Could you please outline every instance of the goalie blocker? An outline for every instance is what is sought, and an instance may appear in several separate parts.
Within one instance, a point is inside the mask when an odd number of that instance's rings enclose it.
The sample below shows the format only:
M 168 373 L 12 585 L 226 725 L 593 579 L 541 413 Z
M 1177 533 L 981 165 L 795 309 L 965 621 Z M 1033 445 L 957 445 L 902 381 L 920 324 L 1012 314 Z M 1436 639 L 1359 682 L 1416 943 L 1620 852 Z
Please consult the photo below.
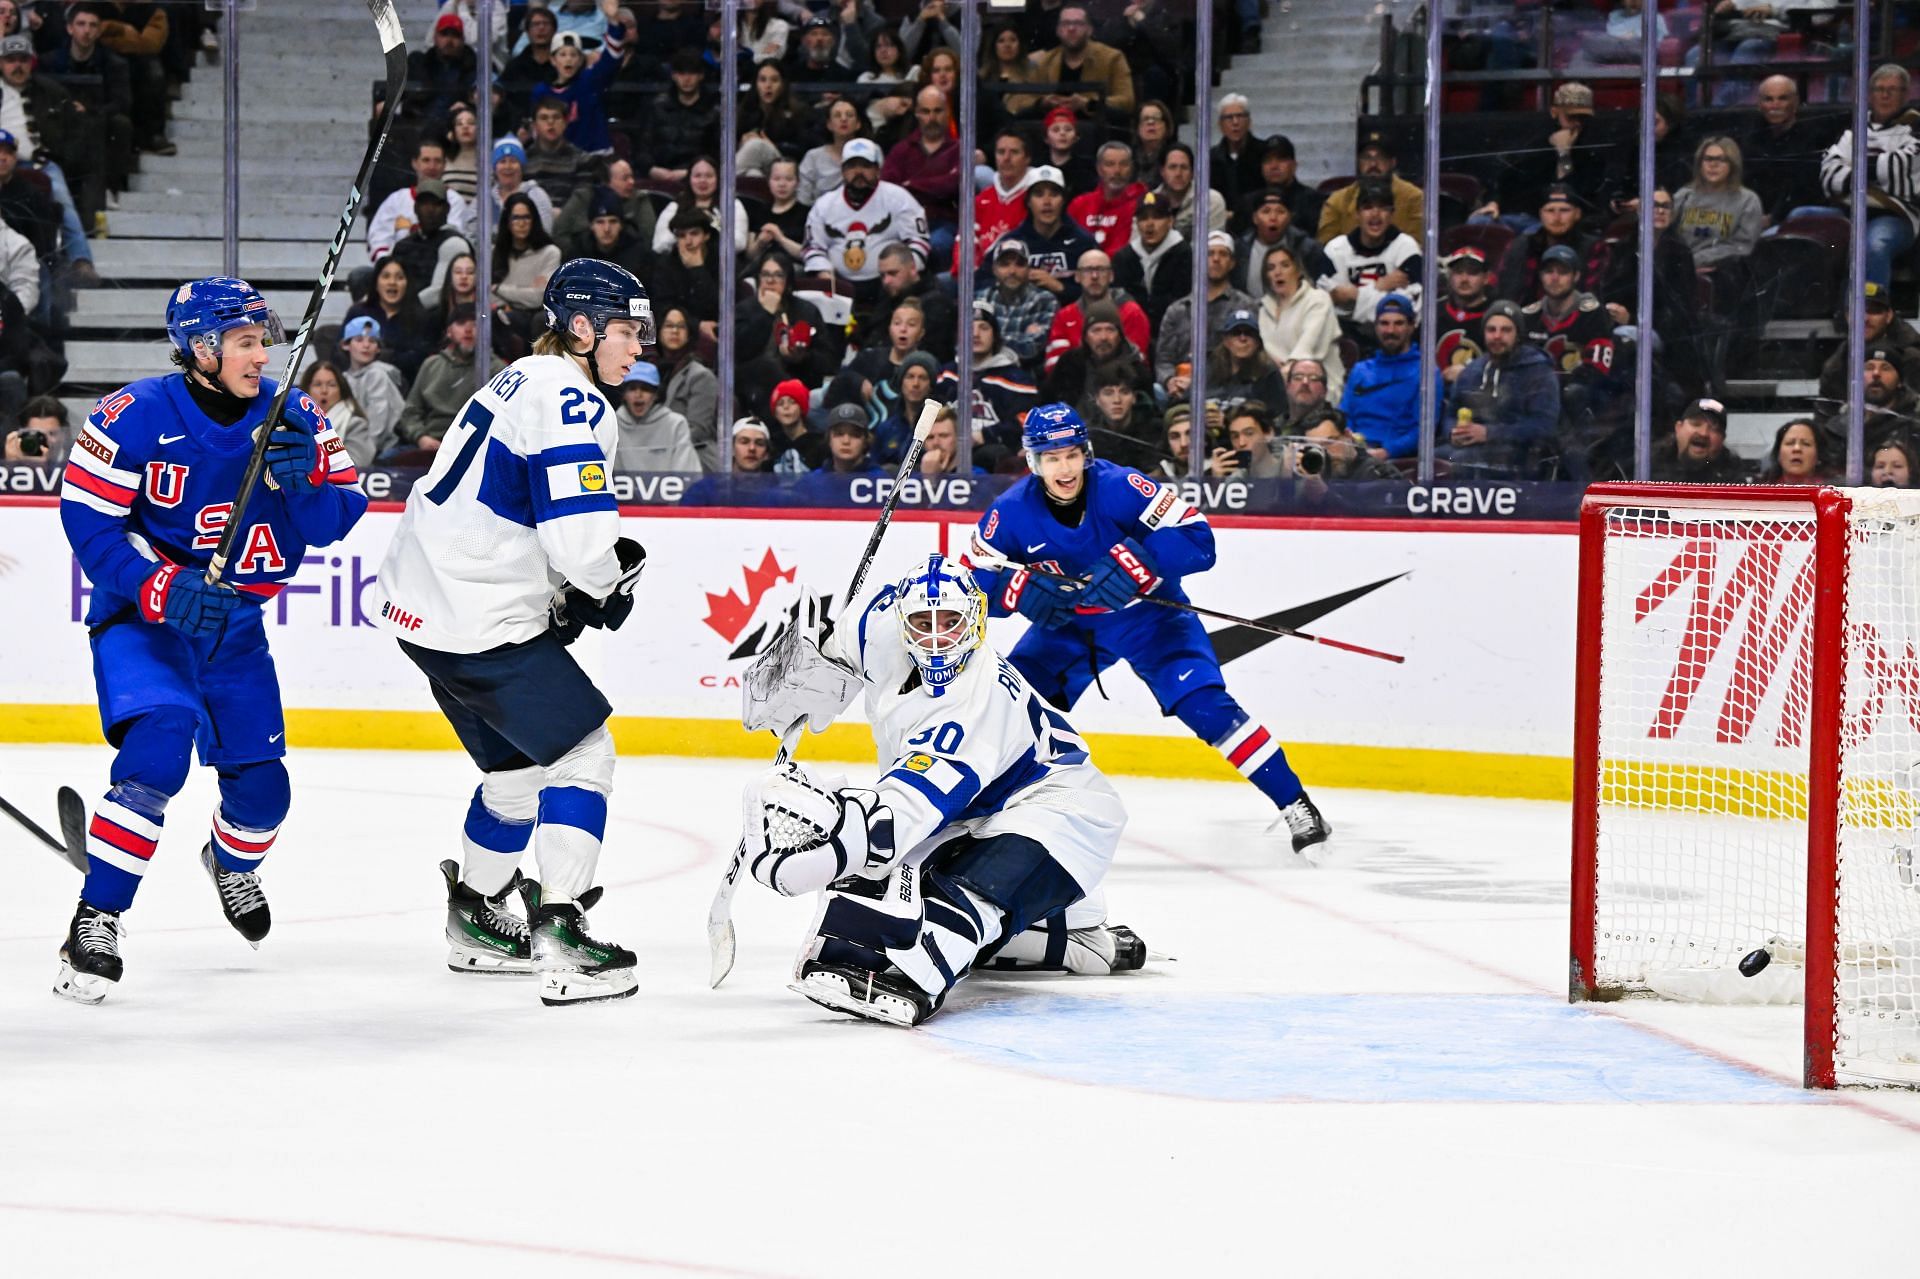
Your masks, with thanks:
M 830 786 L 792 763 L 766 771 L 743 794 L 745 858 L 754 878 L 785 895 L 820 892 L 819 908 L 797 965 L 795 990 L 824 1006 L 895 1025 L 916 1025 L 939 1010 L 951 989 L 979 964 L 1104 973 L 1141 965 L 1146 951 L 1130 933 L 1106 927 L 1099 887 L 1126 819 L 1117 795 L 1088 759 L 1085 743 L 984 640 L 985 601 L 967 570 L 935 554 L 915 573 L 854 603 L 819 644 L 802 632 L 789 643 L 790 681 L 765 671 L 748 698 L 747 720 L 829 722 L 860 689 L 885 770 L 872 788 Z

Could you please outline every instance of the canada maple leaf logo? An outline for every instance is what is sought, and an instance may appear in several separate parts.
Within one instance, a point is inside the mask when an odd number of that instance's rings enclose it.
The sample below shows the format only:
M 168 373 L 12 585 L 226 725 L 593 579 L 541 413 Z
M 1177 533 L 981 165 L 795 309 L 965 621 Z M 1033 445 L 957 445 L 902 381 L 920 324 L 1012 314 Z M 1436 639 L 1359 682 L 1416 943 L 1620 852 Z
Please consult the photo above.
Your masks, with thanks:
M 796 569 L 782 567 L 769 547 L 757 567 L 744 567 L 745 597 L 732 589 L 722 595 L 704 591 L 709 609 L 704 623 L 729 642 L 736 640 L 749 624 L 766 594 L 779 582 L 795 581 Z

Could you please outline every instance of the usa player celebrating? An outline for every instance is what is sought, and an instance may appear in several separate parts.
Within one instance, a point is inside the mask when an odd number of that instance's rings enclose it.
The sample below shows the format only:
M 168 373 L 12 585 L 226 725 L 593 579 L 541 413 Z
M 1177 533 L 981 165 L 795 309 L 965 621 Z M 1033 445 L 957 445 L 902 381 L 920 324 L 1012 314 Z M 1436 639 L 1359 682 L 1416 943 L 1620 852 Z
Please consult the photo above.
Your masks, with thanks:
M 436 700 L 483 776 L 464 821 L 463 866 L 447 860 L 449 967 L 458 972 L 540 974 L 543 1002 L 552 1005 L 629 996 L 637 989 L 632 951 L 589 937 L 584 912 L 600 895 L 591 885 L 601 847 L 615 762 L 608 701 L 565 648 L 580 626 L 617 628 L 630 613 L 645 552 L 621 533 L 609 476 L 618 436 L 616 390 L 655 334 L 649 300 L 638 280 L 619 265 L 577 258 L 554 271 L 544 296 L 546 327 L 532 355 L 515 362 L 470 398 L 410 497 L 380 572 L 377 619 L 427 677 Z M 524 883 L 516 867 L 531 841 L 537 853 L 539 885 Z M 517 886 L 526 893 L 530 918 L 514 915 L 506 899 Z
M 974 536 L 994 558 L 1085 578 L 1081 584 L 1062 583 L 1018 569 L 977 570 L 996 617 L 1019 613 L 1034 623 L 1008 656 L 1015 667 L 1048 699 L 1069 710 L 1102 668 L 1124 660 L 1152 691 L 1164 714 L 1176 716 L 1197 736 L 1215 747 L 1280 809 L 1295 852 L 1313 859 L 1332 831 L 1288 764 L 1278 739 L 1245 712 L 1228 692 L 1212 643 L 1194 615 L 1135 602 L 1144 594 L 1187 603 L 1179 579 L 1213 567 L 1216 545 L 1203 515 L 1181 499 L 1176 489 L 1124 466 L 1094 458 L 1086 425 L 1070 407 L 1058 403 L 1034 407 L 1025 418 L 1024 443 L 1032 473 L 992 504 Z
M 795 990 L 823 1006 L 894 1025 L 915 1026 L 939 1010 L 948 992 L 978 964 L 1102 974 L 1141 967 L 1147 949 L 1129 929 L 1107 926 L 1100 886 L 1126 821 L 1121 803 L 1062 714 L 1044 704 L 1015 668 L 984 643 L 987 600 L 966 568 L 936 554 L 899 583 L 882 587 L 849 606 L 822 645 L 808 642 L 764 703 L 746 709 L 750 727 L 808 721 L 823 729 L 860 689 L 884 771 L 872 788 L 828 788 L 796 765 L 773 768 L 748 787 L 744 799 L 748 864 L 758 880 L 789 896 L 828 888 L 799 965 Z
M 88 872 L 62 955 L 56 994 L 97 1004 L 122 975 L 119 915 L 130 906 L 158 842 L 168 801 L 184 786 L 193 748 L 217 773 L 220 798 L 202 857 L 229 923 L 256 947 L 271 925 L 257 872 L 290 806 L 283 714 L 260 608 L 297 573 L 306 550 L 343 538 L 367 507 L 353 465 L 336 433 L 305 393 L 291 396 L 269 441 L 263 487 L 250 497 L 227 577 L 210 585 L 204 572 L 225 527 L 277 386 L 262 374 L 284 330 L 264 298 L 243 280 L 211 277 L 181 285 L 170 297 L 165 321 L 179 373 L 138 381 L 99 401 L 74 443 L 62 485 L 62 527 L 93 587 L 87 618 L 103 730 L 118 754 L 87 834 Z

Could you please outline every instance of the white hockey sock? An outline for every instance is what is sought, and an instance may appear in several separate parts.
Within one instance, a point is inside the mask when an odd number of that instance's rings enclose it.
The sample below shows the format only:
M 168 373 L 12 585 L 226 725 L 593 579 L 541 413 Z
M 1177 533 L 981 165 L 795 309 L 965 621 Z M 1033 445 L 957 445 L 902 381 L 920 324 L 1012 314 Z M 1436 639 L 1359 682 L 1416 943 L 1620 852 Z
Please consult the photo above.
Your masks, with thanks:
M 487 898 L 495 896 L 508 885 L 532 837 L 545 770 L 537 766 L 487 774 L 473 796 L 463 828 L 462 882 Z

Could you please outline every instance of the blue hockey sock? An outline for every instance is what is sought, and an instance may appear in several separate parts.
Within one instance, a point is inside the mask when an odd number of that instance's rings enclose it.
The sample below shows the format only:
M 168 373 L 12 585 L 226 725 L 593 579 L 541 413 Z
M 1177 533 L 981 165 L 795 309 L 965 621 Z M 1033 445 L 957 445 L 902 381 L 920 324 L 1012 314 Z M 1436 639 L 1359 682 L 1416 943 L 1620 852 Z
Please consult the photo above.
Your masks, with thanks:
M 1205 688 L 1197 690 L 1174 707 L 1174 713 L 1199 737 L 1218 749 L 1231 765 L 1271 799 L 1277 807 L 1284 808 L 1304 794 L 1304 787 L 1292 770 L 1279 741 L 1266 727 L 1253 720 L 1223 688 Z

